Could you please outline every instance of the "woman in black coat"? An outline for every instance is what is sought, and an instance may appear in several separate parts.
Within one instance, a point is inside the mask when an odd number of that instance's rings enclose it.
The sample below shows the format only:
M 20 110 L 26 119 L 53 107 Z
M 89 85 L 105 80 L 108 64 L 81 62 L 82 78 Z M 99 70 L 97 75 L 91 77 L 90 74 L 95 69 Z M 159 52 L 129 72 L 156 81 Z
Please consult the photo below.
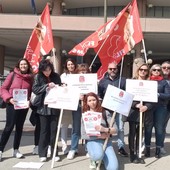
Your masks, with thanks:
M 40 120 L 40 128 L 41 126 L 40 133 L 39 146 L 38 146 L 40 161 L 45 162 L 47 159 L 47 154 L 48 146 L 50 143 L 51 147 L 51 156 L 53 153 L 54 147 L 57 129 L 59 116 L 60 111 L 58 109 L 48 108 L 47 105 L 44 105 L 44 101 L 46 93 L 46 89 L 55 87 L 55 85 L 61 85 L 61 80 L 59 74 L 55 73 L 54 70 L 53 64 L 48 60 L 42 60 L 39 65 L 39 71 L 37 75 L 35 76 L 34 81 L 33 88 L 33 92 L 39 99 L 37 105 L 36 103 L 37 109 L 37 113 L 39 114 Z M 57 162 L 60 158 L 56 156 L 56 160 Z
M 139 140 L 139 121 L 140 113 L 141 111 L 143 115 L 144 113 L 144 128 L 147 127 L 152 126 L 152 124 L 149 125 L 150 119 L 152 119 L 152 110 L 153 104 L 148 102 L 144 102 L 141 105 L 139 101 L 133 101 L 131 109 L 128 117 L 127 118 L 127 119 L 129 123 L 129 134 L 128 139 L 130 154 L 130 161 L 133 163 L 145 163 L 143 159 L 141 157 L 140 159 L 138 158 Z M 149 76 L 149 68 L 147 64 L 142 64 L 137 70 L 134 79 L 141 80 L 147 80 Z M 146 134 L 147 133 L 147 129 L 145 129 Z

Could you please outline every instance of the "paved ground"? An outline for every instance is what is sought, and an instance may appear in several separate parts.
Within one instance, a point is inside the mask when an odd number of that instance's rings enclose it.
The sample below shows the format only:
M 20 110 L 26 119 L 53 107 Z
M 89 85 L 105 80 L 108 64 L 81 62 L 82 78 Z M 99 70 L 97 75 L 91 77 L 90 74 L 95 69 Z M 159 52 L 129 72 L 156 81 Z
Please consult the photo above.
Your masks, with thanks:
M 39 160 L 38 156 L 34 155 L 32 155 L 33 143 L 33 128 L 29 122 L 28 117 L 29 119 L 29 114 L 27 117 L 26 123 L 25 121 L 24 131 L 21 143 L 20 151 L 24 154 L 25 158 L 21 159 L 12 158 L 12 148 L 11 150 L 13 139 L 13 135 L 11 135 L 11 136 L 3 154 L 3 160 L 0 164 L 0 170 L 16 170 L 14 169 L 21 170 L 18 168 L 13 168 L 14 165 L 20 162 L 39 162 Z M 154 138 L 152 144 L 153 147 L 151 151 L 151 158 L 149 158 L 145 159 L 146 164 L 133 164 L 129 162 L 129 158 L 125 158 L 118 156 L 120 155 L 117 156 L 119 161 L 120 166 L 120 170 L 134 170 L 138 169 L 143 170 L 168 170 L 170 166 L 170 123 L 169 123 L 167 131 L 167 135 L 165 143 L 165 149 L 167 150 L 167 154 L 163 157 L 160 159 L 156 159 L 154 156 L 155 149 L 154 146 Z M 75 159 L 71 160 L 67 160 L 65 155 L 64 157 L 61 153 L 59 153 L 61 157 L 61 161 L 59 162 L 55 162 L 54 164 L 54 168 L 52 169 L 61 170 L 72 170 L 70 169 L 79 170 L 88 170 L 89 168 L 89 160 L 85 155 L 84 147 L 80 143 L 79 148 L 79 154 Z M 0 110 L 0 135 L 1 133 L 5 123 L 5 115 L 4 110 Z M 47 170 L 51 169 L 51 160 L 49 160 L 39 169 L 43 170 Z M 125 141 L 127 145 L 128 124 L 125 124 Z M 115 142 L 113 142 L 113 146 L 117 152 L 117 147 Z

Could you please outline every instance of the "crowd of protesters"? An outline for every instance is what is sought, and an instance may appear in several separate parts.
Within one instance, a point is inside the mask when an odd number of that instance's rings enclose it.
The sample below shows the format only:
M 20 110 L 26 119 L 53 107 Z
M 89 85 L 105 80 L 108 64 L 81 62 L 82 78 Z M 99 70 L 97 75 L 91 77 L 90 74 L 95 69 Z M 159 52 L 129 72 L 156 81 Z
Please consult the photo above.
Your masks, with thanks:
M 141 80 L 153 80 L 158 82 L 158 87 L 157 91 L 158 101 L 157 103 L 145 102 L 141 103 L 136 101 L 133 101 L 129 116 L 125 118 L 120 114 L 117 113 L 115 119 L 116 127 L 109 127 L 109 120 L 112 116 L 113 112 L 101 107 L 101 101 L 105 95 L 108 85 L 112 85 L 121 89 L 126 90 L 126 78 L 119 75 L 119 69 L 117 64 L 113 62 L 108 64 L 107 71 L 102 79 L 98 82 L 98 94 L 90 93 L 84 95 L 80 95 L 80 101 L 76 111 L 64 110 L 64 114 L 61 126 L 61 136 L 62 150 L 64 155 L 67 155 L 67 159 L 73 159 L 78 153 L 78 145 L 81 138 L 85 140 L 85 148 L 90 159 L 90 168 L 95 169 L 98 161 L 103 161 L 104 165 L 107 170 L 118 170 L 119 166 L 115 152 L 116 152 L 112 145 L 112 134 L 117 134 L 117 139 L 118 147 L 117 152 L 120 156 L 129 157 L 131 163 L 145 163 L 144 158 L 139 158 L 139 113 L 143 112 L 144 116 L 143 124 L 144 144 L 145 146 L 144 157 L 148 157 L 152 156 L 150 152 L 152 132 L 153 128 L 155 129 L 155 158 L 161 158 L 165 153 L 164 144 L 166 133 L 166 129 L 170 115 L 170 61 L 166 61 L 161 64 L 155 64 L 150 67 L 144 63 L 137 67 L 136 73 L 132 79 Z M 14 108 L 15 101 L 13 97 L 13 89 L 28 89 L 28 102 L 31 98 L 31 92 L 35 94 L 38 99 L 36 103 L 30 105 L 33 111 L 34 119 L 30 118 L 31 124 L 36 125 L 35 130 L 35 147 L 32 154 L 38 154 L 41 162 L 47 161 L 47 156 L 49 148 L 52 156 L 54 149 L 60 111 L 59 109 L 53 109 L 48 107 L 44 103 L 46 92 L 57 85 L 62 86 L 68 86 L 68 76 L 71 74 L 86 74 L 91 72 L 87 64 L 76 64 L 74 60 L 70 58 L 66 60 L 64 67 L 64 72 L 59 77 L 59 74 L 54 72 L 54 67 L 52 63 L 49 59 L 43 59 L 39 65 L 39 72 L 33 76 L 29 62 L 25 59 L 21 59 L 14 70 L 7 77 L 1 88 L 1 96 L 6 103 L 6 124 L 0 139 L 0 161 L 3 161 L 3 151 L 13 129 L 15 126 L 15 134 L 13 148 L 13 156 L 17 158 L 22 158 L 23 154 L 19 152 L 19 147 L 22 135 L 23 126 L 28 112 L 28 108 L 24 109 L 16 110 Z M 94 128 L 101 133 L 100 137 L 89 136 L 85 133 L 83 122 L 81 121 L 83 111 L 102 112 L 102 125 Z M 125 150 L 124 133 L 124 124 L 126 120 L 129 124 L 129 134 L 128 139 L 129 153 Z M 72 124 L 71 145 L 69 149 L 67 141 L 69 124 Z M 106 138 L 109 138 L 105 151 L 103 153 L 103 143 Z M 60 157 L 58 155 L 58 146 L 54 161 L 59 161 Z

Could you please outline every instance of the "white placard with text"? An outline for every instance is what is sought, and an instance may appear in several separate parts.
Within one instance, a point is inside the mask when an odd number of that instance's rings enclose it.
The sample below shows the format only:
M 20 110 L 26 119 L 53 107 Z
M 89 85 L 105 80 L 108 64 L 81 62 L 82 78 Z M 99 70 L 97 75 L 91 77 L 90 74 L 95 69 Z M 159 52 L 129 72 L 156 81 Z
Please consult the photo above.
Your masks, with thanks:
M 126 82 L 126 91 L 134 95 L 134 99 L 132 100 L 136 101 L 151 102 L 157 102 L 158 100 L 158 85 L 157 81 L 145 80 L 141 80 L 127 79 Z
M 79 101 L 80 92 L 77 88 L 65 86 L 66 87 L 56 86 L 54 88 L 50 89 L 45 98 L 44 103 L 44 104 L 48 104 L 48 107 L 53 108 L 63 109 L 70 110 L 77 110 Z
M 111 85 L 108 85 L 104 98 L 102 102 L 102 107 L 106 108 L 113 111 L 117 112 L 123 115 L 128 116 L 133 100 L 133 95 L 123 90 Z
M 73 87 L 77 87 L 75 88 L 80 89 L 80 93 L 82 94 L 86 94 L 90 92 L 93 92 L 97 94 L 97 74 L 90 73 L 92 74 L 69 74 L 68 77 L 68 84 L 66 85 Z

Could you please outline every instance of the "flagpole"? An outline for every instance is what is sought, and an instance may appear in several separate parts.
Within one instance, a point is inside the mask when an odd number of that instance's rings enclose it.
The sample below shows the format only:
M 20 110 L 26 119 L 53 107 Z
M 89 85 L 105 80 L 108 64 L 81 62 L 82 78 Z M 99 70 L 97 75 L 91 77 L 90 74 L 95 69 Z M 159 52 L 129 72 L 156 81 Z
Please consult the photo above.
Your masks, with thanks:
M 89 67 L 91 69 L 93 64 L 97 57 L 102 48 L 107 40 L 109 36 L 108 34 L 107 36 L 100 47 L 95 56 Z
M 104 23 L 108 22 L 107 21 L 107 12 L 108 0 L 104 0 Z
M 52 53 L 53 61 L 54 71 L 57 72 L 56 63 L 56 55 L 55 55 L 56 53 L 56 49 L 54 48 L 52 49 Z
M 145 62 L 147 63 L 147 57 L 145 45 L 144 39 L 142 39 L 142 43 L 144 51 Z
M 124 56 L 123 58 L 122 56 L 121 65 L 119 77 L 119 83 L 118 88 L 120 88 L 121 80 L 123 69 Z

